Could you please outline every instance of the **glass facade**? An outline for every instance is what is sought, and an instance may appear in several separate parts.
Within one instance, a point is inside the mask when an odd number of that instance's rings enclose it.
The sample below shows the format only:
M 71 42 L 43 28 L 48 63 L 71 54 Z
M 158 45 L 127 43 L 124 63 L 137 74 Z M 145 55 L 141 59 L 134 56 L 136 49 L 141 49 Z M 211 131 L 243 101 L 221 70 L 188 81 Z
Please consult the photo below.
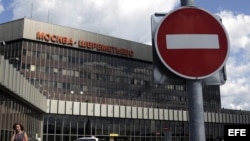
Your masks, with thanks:
M 28 40 L 20 40 L 18 41 L 8 42 L 1 51 L 6 58 L 21 58 L 18 60 L 10 60 L 27 79 L 49 99 L 55 100 L 66 101 L 84 102 L 104 104 L 155 108 L 170 109 L 187 110 L 186 86 L 183 84 L 158 84 L 154 83 L 152 73 L 152 62 L 149 62 L 126 57 L 119 56 L 76 48 L 41 42 Z M 110 133 L 119 134 L 119 137 L 115 137 L 115 140 L 132 140 L 141 141 L 148 140 L 148 141 L 163 140 L 170 135 L 173 140 L 188 140 L 188 122 L 184 121 L 148 120 L 85 116 L 75 116 L 55 114 L 47 114 L 44 118 L 43 140 L 50 141 L 72 141 L 78 137 L 89 136 L 93 135 L 98 137 L 102 140 L 109 140 Z M 220 109 L 220 99 L 219 86 L 207 86 L 203 88 L 204 105 L 205 111 L 213 111 Z M 208 135 L 212 135 L 211 140 L 215 138 L 215 135 L 222 136 L 222 133 L 215 131 L 215 125 L 208 123 L 205 128 L 211 128 L 214 130 L 206 130 Z M 218 130 L 222 131 L 222 125 L 218 124 Z M 167 131 L 164 127 L 170 128 Z
M 153 120 L 125 119 L 127 118 L 112 118 L 83 116 L 55 115 L 51 114 L 46 116 L 44 120 L 45 124 L 44 129 L 44 135 L 43 139 L 50 141 L 58 141 L 56 140 L 65 141 L 72 141 L 78 138 L 88 136 L 94 136 L 99 138 L 100 140 L 109 141 L 110 134 L 118 134 L 119 136 L 114 138 L 115 141 L 164 141 L 164 139 L 169 137 L 174 141 L 189 141 L 188 133 L 189 131 L 188 122 L 180 121 Z M 220 123 L 208 123 L 208 121 L 205 125 L 206 129 L 206 141 L 212 141 L 223 138 L 224 132 L 224 124 Z
M 187 109 L 186 84 L 166 84 L 162 85 L 154 83 L 152 73 L 152 62 L 148 62 L 141 60 L 97 52 L 90 51 L 82 49 L 34 41 L 24 40 L 23 41 L 13 42 L 9 42 L 2 50 L 6 58 L 20 57 L 20 60 L 11 60 L 14 65 L 19 68 L 21 73 L 49 99 L 53 99 L 70 101 L 87 102 L 105 104 L 125 105 L 147 107 L 162 108 Z M 213 111 L 221 108 L 219 86 L 206 86 L 203 91 L 204 99 L 204 105 L 205 111 Z
M 46 116 L 44 122 L 45 122 L 44 131 L 45 134 L 44 137 L 45 140 L 54 141 L 58 140 L 63 141 L 72 141 L 78 138 L 86 136 L 93 136 L 93 135 L 97 137 L 101 140 L 109 141 L 110 134 L 118 134 L 119 136 L 114 138 L 115 140 L 128 141 L 154 141 L 158 140 L 159 141 L 164 140 L 164 137 L 171 135 L 173 140 L 188 140 L 188 127 L 187 122 L 173 122 L 165 121 L 143 120 L 125 119 L 117 118 L 95 117 L 73 116 L 55 115 L 49 114 L 51 115 Z M 167 130 L 163 127 L 171 127 L 167 129 Z
M 20 101 L 20 99 L 16 97 L 12 97 L 8 91 L 6 91 L 0 84 L 0 140 L 3 141 L 9 141 L 13 133 L 13 127 L 12 127 L 14 123 L 19 122 L 23 125 L 31 141 L 35 141 L 36 134 L 41 137 L 43 128 L 42 124 L 43 118 L 43 113 L 38 111 L 27 105 L 26 105 L 24 101 Z

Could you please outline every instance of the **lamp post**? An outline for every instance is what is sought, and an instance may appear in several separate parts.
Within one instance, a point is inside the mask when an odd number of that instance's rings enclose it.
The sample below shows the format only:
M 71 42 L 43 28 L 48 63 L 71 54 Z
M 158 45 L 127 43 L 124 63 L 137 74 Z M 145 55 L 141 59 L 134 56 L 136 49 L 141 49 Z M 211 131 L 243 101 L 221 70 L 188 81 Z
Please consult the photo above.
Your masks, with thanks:
M 80 91 L 81 99 L 80 101 L 82 102 L 82 97 L 84 93 L 83 91 Z
M 6 58 L 8 59 L 10 64 L 13 64 L 13 68 L 14 66 L 18 71 L 19 69 L 18 64 L 20 59 L 18 58 L 20 57 L 12 57 L 10 58 Z
M 0 45 L 3 46 L 5 46 L 6 45 L 5 41 L 0 41 Z
M 71 96 L 72 94 L 73 96 L 74 92 L 72 89 L 70 92 L 70 95 L 71 93 L 70 98 L 70 102 L 71 100 Z
M 8 58 L 8 60 L 17 60 L 18 62 L 19 58 L 17 57 L 11 57 L 13 58 Z
M 5 46 L 7 44 L 3 41 L 0 41 L 0 46 Z M 4 48 L 0 48 L 0 54 L 2 54 L 3 56 L 4 52 Z

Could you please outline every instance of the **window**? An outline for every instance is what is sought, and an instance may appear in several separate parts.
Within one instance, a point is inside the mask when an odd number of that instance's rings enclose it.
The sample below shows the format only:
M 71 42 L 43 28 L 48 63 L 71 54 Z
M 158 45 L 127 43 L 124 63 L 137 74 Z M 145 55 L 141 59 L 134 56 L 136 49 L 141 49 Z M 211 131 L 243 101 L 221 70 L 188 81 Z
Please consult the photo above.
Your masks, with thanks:
M 80 78 L 83 78 L 84 76 L 84 72 L 80 71 Z
M 30 64 L 27 64 L 27 69 L 30 70 Z
M 48 86 L 50 87 L 54 87 L 54 82 L 50 81 L 48 81 Z
M 62 88 L 62 83 L 57 82 L 59 83 L 57 83 L 57 88 Z
M 58 69 L 57 68 L 53 68 L 53 71 L 54 73 L 58 73 Z
M 61 76 L 62 72 L 62 68 L 59 68 L 58 70 L 58 74 L 60 74 Z
M 37 57 L 37 55 L 36 51 L 32 51 L 32 55 L 33 57 Z
M 49 73 L 50 72 L 50 68 L 48 67 L 46 67 L 46 73 Z
M 26 56 L 26 50 L 24 49 L 23 51 L 23 55 Z
M 34 65 L 30 65 L 30 71 L 36 71 L 36 66 Z
M 70 76 L 71 72 L 70 70 L 67 70 L 67 75 Z
M 26 56 L 32 56 L 32 51 L 27 50 L 26 54 L 28 55 Z
M 70 76 L 74 76 L 74 71 L 72 69 L 70 72 Z
M 47 58 L 45 56 L 47 55 L 44 53 L 40 53 L 40 57 L 44 59 L 45 58 Z
M 45 67 L 40 67 L 40 71 L 43 72 L 45 72 Z
M 66 62 L 68 61 L 67 57 L 65 56 L 63 56 L 62 60 Z
M 22 69 L 25 69 L 26 65 L 24 64 L 22 64 Z
M 79 71 L 75 71 L 75 77 L 79 77 Z
M 63 68 L 62 73 L 63 75 L 67 75 L 67 70 L 64 70 Z
M 53 60 L 59 60 L 59 56 L 57 55 L 52 55 Z

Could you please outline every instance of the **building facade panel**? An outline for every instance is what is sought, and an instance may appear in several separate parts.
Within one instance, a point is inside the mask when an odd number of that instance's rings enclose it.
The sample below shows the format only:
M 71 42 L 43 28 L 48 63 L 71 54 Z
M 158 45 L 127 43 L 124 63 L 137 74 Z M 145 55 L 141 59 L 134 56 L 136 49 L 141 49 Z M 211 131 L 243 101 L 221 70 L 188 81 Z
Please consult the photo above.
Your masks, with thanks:
M 65 101 L 63 101 L 59 100 L 58 107 L 58 114 L 65 114 L 65 109 L 66 105 Z
M 108 110 L 107 109 L 108 112 L 108 117 L 114 117 L 114 105 L 109 105 L 107 106 Z
M 87 115 L 87 103 L 82 103 L 80 104 L 81 106 L 81 110 L 80 114 L 83 115 Z
M 120 116 L 120 106 L 116 105 L 114 107 L 114 117 L 115 117 L 119 118 Z
M 227 123 L 231 123 L 230 118 L 230 114 L 228 112 L 226 115 L 226 119 Z
M 80 115 L 80 102 L 73 102 L 73 115 Z M 99 114 L 100 112 L 100 104 L 98 108 L 98 106 L 99 105 L 95 106 L 95 111 L 97 111 L 97 112 L 94 113 L 98 113 L 99 110 Z M 100 115 L 101 114 L 97 115 L 100 116 Z
M 149 108 L 148 112 L 149 110 L 149 119 L 154 119 L 154 112 L 153 108 Z
M 6 41 L 19 39 L 23 37 L 23 31 L 24 27 L 23 29 L 24 22 L 21 18 L 20 20 L 18 20 L 14 22 L 1 24 L 0 29 L 1 32 L 5 34 L 0 34 L 0 37 L 1 41 Z
M 6 68 L 4 70 L 4 77 L 3 75 L 4 78 L 3 85 L 7 86 L 6 87 L 10 85 L 8 85 L 9 83 L 9 74 L 10 76 L 9 71 L 10 68 L 8 63 L 5 63 L 5 66 L 2 67 Z
M 169 120 L 169 118 L 168 109 L 164 109 L 164 120 Z
M 66 105 L 65 110 L 65 114 L 72 115 L 73 113 L 73 102 L 71 101 L 66 101 L 66 103 L 65 107 Z
M 204 121 L 207 122 L 208 122 L 208 113 L 206 112 L 204 112 Z
M 126 107 L 124 106 L 120 106 L 120 116 L 121 118 L 125 118 L 126 116 Z
M 29 133 L 29 137 L 35 139 L 35 134 L 42 136 L 42 131 L 43 125 L 41 124 L 43 119 L 43 115 L 46 111 L 46 98 L 42 96 L 41 98 L 41 93 L 35 93 L 33 92 L 31 84 L 27 83 L 22 87 L 26 88 L 26 95 L 34 95 L 33 98 L 25 97 L 22 93 L 23 91 L 16 89 L 15 82 L 21 79 L 26 79 L 21 75 L 16 75 L 20 73 L 10 64 L 8 60 L 5 60 L 1 54 L 0 56 L 0 73 L 1 77 L 0 82 L 0 134 L 0 140 L 9 140 L 13 134 L 13 129 L 12 125 L 17 122 L 21 122 Z M 39 99 L 42 103 L 35 103 Z
M 179 120 L 178 110 L 173 110 L 173 119 L 177 121 Z
M 215 113 L 215 122 L 218 122 L 216 123 L 220 122 L 219 115 L 219 113 Z
M 136 118 L 134 119 L 138 118 L 138 111 L 137 107 L 132 107 L 132 118 Z
M 87 103 L 87 115 L 92 116 L 94 115 L 94 106 L 96 106 L 92 103 Z M 114 106 L 108 105 L 108 111 L 110 111 L 110 114 L 111 112 L 113 117 L 113 107 Z M 110 109 L 111 109 L 112 109 L 111 111 Z M 110 116 L 109 114 L 108 116 Z M 111 107 L 112 108 L 110 108 L 110 107 Z
M 5 67 L 0 67 L 0 75 L 3 76 L 4 76 L 5 72 Z M 5 62 L 4 58 L 2 55 L 0 58 L 0 65 L 3 66 Z M 0 83 L 3 84 L 5 78 L 4 77 L 0 77 Z
M 169 116 L 169 120 L 174 120 L 174 110 L 170 109 L 168 111 Z
M 132 107 L 130 106 L 126 106 L 126 118 L 132 118 Z
M 101 106 L 101 116 L 103 117 L 107 117 L 107 106 L 108 105 L 104 104 L 102 105 Z
M 138 107 L 137 109 L 138 111 L 137 116 L 138 114 L 138 119 L 142 119 L 143 117 L 143 111 L 142 107 Z
M 13 84 L 13 76 L 14 70 L 13 66 L 10 66 L 9 69 L 9 75 L 7 75 L 8 77 L 8 84 L 6 85 L 10 86 L 10 89 L 14 90 L 14 87 L 12 86 L 15 86 L 11 84 Z
M 247 123 L 250 124 L 250 116 L 248 116 L 247 119 Z
M 179 121 L 183 121 L 183 111 L 182 110 L 178 110 L 178 119 Z
M 248 115 L 245 115 L 245 123 L 248 124 L 250 123 L 250 120 Z
M 18 84 L 19 86 L 17 78 L 18 78 L 18 76 L 17 69 L 15 68 L 14 67 L 13 74 L 12 73 L 13 77 L 12 79 L 14 80 L 12 80 L 13 84 L 12 82 L 13 88 L 13 90 L 16 94 L 18 91 Z
M 22 86 L 20 85 L 20 81 L 21 77 L 20 73 L 17 73 L 16 77 L 17 75 L 16 83 L 17 81 L 17 87 L 16 92 L 20 92 L 22 90 L 20 90 Z M 40 100 L 42 99 L 38 99 Z M 40 102 L 41 102 L 42 101 L 40 101 Z
M 155 120 L 158 120 L 159 118 L 159 109 L 157 108 L 153 108 L 153 115 Z
M 148 119 L 149 117 L 149 112 L 148 108 L 145 108 L 144 106 L 143 111 L 143 115 L 144 119 Z
M 164 120 L 164 109 L 159 109 L 159 120 Z
M 88 32 L 72 28 L 66 28 L 62 26 L 54 25 L 46 23 L 43 23 L 27 19 L 25 19 L 24 22 L 24 29 L 22 38 L 25 38 L 33 40 L 37 40 L 37 36 L 38 32 L 46 34 L 46 40 L 50 41 L 52 37 L 55 40 L 57 36 L 64 37 L 68 39 L 72 39 L 73 45 L 72 47 L 77 48 L 77 46 L 75 46 L 75 42 L 83 41 L 87 41 L 87 43 L 91 43 L 104 44 L 110 46 L 118 47 L 127 49 L 135 51 L 134 52 L 134 56 L 132 57 L 143 60 L 148 60 L 148 61 L 152 60 L 152 54 L 150 54 L 152 48 L 148 46 L 134 42 L 129 42 L 125 40 L 120 39 L 107 36 L 103 35 L 101 36 L 95 33 Z M 142 50 L 139 48 L 143 47 L 144 49 Z M 29 29 L 30 30 L 25 30 L 25 29 Z M 53 42 L 57 42 L 58 41 L 53 41 Z M 19 22 L 18 20 L 17 23 Z M 69 43 L 64 43 L 67 44 Z
M 183 111 L 183 121 L 188 121 L 188 117 L 187 113 L 189 113 L 187 111 Z
M 56 114 L 58 113 L 58 100 L 49 100 L 51 101 L 48 100 L 47 102 L 50 102 L 49 107 L 50 107 L 49 110 L 50 108 L 49 113 Z

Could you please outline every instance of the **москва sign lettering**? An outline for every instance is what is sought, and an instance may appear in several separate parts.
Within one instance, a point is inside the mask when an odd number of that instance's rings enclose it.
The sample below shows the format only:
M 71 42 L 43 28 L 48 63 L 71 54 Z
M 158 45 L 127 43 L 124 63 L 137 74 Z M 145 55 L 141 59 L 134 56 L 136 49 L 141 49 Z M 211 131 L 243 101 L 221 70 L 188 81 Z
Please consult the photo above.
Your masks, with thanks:
M 129 57 L 133 57 L 134 53 L 133 50 L 130 50 L 122 48 L 115 47 L 107 45 L 97 43 L 81 40 L 75 41 L 71 38 L 63 36 L 41 32 L 37 32 L 36 35 L 36 39 L 52 43 L 63 45 L 72 46 L 76 45 L 78 47 L 85 48 L 83 49 L 94 50 L 109 53 L 126 56 Z

